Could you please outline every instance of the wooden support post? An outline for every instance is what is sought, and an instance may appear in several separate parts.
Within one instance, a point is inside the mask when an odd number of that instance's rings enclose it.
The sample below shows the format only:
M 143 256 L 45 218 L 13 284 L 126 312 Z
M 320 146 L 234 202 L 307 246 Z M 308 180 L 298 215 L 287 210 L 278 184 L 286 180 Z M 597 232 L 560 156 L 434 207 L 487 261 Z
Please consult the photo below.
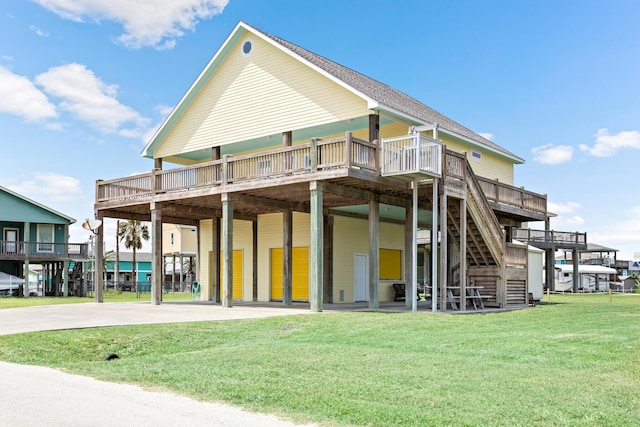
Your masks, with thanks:
M 310 310 L 313 312 L 322 312 L 323 294 L 323 216 L 323 190 L 320 183 L 313 181 L 310 184 L 310 234 L 310 293 Z
M 434 178 L 433 182 L 432 205 L 432 227 L 430 243 L 431 247 L 431 289 L 432 311 L 437 311 L 438 291 L 438 265 L 437 261 L 438 257 L 438 192 L 438 180 Z M 434 130 L 434 136 L 437 132 L 437 126 Z
M 376 199 L 369 201 L 369 267 L 369 309 L 379 309 L 379 243 L 379 203 Z
M 461 309 L 466 309 L 467 305 L 466 297 L 467 293 L 466 287 L 467 285 L 467 208 L 466 199 L 460 199 L 460 240 L 459 244 L 460 252 L 460 268 L 459 272 L 460 276 L 460 290 L 461 300 L 460 298 Z
M 210 300 L 220 304 L 221 301 L 221 266 L 220 262 L 221 256 L 221 222 L 219 217 L 215 216 L 212 219 L 212 239 L 211 280 L 211 289 Z
M 448 242 L 447 209 L 447 195 L 445 190 L 443 187 L 440 206 L 440 228 L 441 232 L 440 239 L 440 266 L 439 270 L 440 278 L 440 297 L 441 311 L 446 311 L 447 297 L 447 283 L 449 274 L 448 269 Z
M 412 279 L 411 286 L 411 291 L 412 311 L 417 312 L 417 297 L 416 299 L 417 291 L 417 233 L 418 201 L 419 191 L 418 179 L 414 179 L 413 184 L 413 193 L 412 220 L 411 231 L 412 229 L 411 240 L 412 240 L 411 247 L 412 268 L 411 279 Z
M 220 146 L 216 146 L 211 148 L 212 152 L 211 155 L 212 153 L 211 159 L 215 161 L 215 160 L 219 160 L 221 155 Z
M 292 144 L 292 131 L 287 131 L 282 133 L 282 146 L 285 147 L 290 147 Z
M 24 222 L 23 234 L 23 238 L 26 245 L 24 249 L 25 258 L 24 265 L 24 274 L 23 274 L 25 282 L 25 288 L 24 297 L 29 297 L 29 266 L 30 260 L 29 256 L 30 254 L 28 246 L 28 242 L 30 241 L 30 222 Z M 36 282 L 36 293 L 37 291 L 38 285 Z M 87 283 L 84 280 L 83 283 Z M 44 289 L 43 291 L 43 297 L 44 295 Z
M 379 115 L 377 114 L 370 114 L 369 117 L 369 141 L 372 142 L 375 140 L 379 140 Z
M 95 245 L 94 274 L 95 278 L 94 285 L 95 299 L 97 303 L 103 303 L 104 279 L 103 281 L 104 261 L 104 226 L 100 226 L 96 231 L 95 238 Z M 103 220 L 102 214 L 99 211 L 95 217 L 99 220 Z
M 412 255 L 413 251 L 412 247 L 413 243 L 413 233 L 412 229 L 413 219 L 413 206 L 405 208 L 405 233 L 404 237 L 405 241 L 405 283 L 406 281 L 405 290 L 405 306 L 410 307 L 412 306 L 412 300 L 416 299 L 416 295 L 411 295 L 412 289 L 412 283 L 416 280 L 413 277 L 413 260 Z
M 69 261 L 63 261 L 62 265 L 63 265 L 62 275 L 63 285 L 63 296 L 65 297 L 69 296 Z M 25 276 L 24 295 L 28 295 L 28 282 L 27 284 L 28 276 L 28 271 L 26 271 L 24 275 Z
M 232 201 L 228 193 L 223 193 L 221 198 L 222 204 L 222 239 L 221 243 L 222 255 L 222 288 L 223 292 L 222 299 L 222 306 L 228 308 L 233 307 L 233 219 L 233 206 Z
M 156 203 L 151 203 L 151 232 L 152 266 L 151 291 L 151 305 L 160 305 L 162 294 L 162 279 L 163 275 L 162 266 L 162 209 L 160 204 Z
M 252 260 L 252 301 L 258 301 L 258 221 L 254 220 L 252 223 L 252 251 L 253 255 Z
M 329 303 L 333 303 L 333 239 L 334 219 L 332 215 L 325 214 L 323 217 L 324 221 L 323 226 L 323 246 L 324 250 L 323 257 L 323 294 L 324 302 Z
M 161 170 L 162 170 L 163 165 L 163 161 L 162 158 L 154 158 L 154 169 Z
M 283 304 L 288 306 L 292 304 L 292 235 L 293 231 L 292 220 L 292 209 L 285 209 L 283 212 L 283 284 L 283 295 L 282 300 Z
M 317 144 L 320 139 L 321 138 L 313 138 L 311 139 L 310 150 L 310 168 L 312 173 L 317 172 L 318 164 L 318 146 Z
M 574 249 L 572 252 L 573 275 L 573 293 L 577 293 L 581 284 L 580 285 L 579 264 L 579 254 L 577 249 Z

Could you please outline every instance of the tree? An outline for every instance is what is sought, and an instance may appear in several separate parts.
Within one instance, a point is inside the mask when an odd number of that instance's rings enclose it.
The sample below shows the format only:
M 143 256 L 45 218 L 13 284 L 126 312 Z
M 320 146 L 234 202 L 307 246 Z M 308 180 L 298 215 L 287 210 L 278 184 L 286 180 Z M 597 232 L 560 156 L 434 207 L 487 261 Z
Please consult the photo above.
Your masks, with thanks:
M 127 220 L 129 221 L 119 223 L 118 232 L 119 239 L 124 243 L 125 248 L 133 250 L 132 270 L 133 282 L 133 288 L 137 290 L 136 269 L 136 254 L 137 250 L 142 249 L 143 241 L 149 241 L 149 233 L 148 226 L 137 220 Z

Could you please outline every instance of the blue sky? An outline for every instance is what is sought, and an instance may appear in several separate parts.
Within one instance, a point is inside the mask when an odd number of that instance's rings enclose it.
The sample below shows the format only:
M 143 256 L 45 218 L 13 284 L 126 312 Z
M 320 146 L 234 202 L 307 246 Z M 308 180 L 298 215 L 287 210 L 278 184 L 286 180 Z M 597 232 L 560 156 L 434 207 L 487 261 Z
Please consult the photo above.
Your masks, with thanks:
M 471 129 L 485 135 L 526 160 L 526 164 L 516 166 L 515 185 L 548 195 L 554 230 L 587 231 L 588 241 L 619 249 L 619 259 L 629 259 L 640 250 L 640 204 L 638 176 L 640 146 L 640 2 L 632 0 L 590 1 L 368 1 L 146 0 L 7 0 L 0 2 L 0 145 L 3 151 L 0 184 L 77 219 L 70 231 L 72 241 L 79 242 L 89 239 L 79 224 L 93 214 L 95 180 L 115 178 L 152 169 L 152 161 L 139 156 L 144 144 L 240 20 L 306 48 L 407 93 Z M 110 221 L 105 228 L 107 245 L 115 245 L 115 227 Z

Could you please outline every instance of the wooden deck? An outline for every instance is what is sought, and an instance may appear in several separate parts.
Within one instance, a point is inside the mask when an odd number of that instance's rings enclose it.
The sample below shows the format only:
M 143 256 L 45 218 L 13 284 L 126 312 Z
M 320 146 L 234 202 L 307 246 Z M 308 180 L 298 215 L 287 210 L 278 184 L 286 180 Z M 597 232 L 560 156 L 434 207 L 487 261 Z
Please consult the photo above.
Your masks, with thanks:
M 0 260 L 16 260 L 45 261 L 49 262 L 79 260 L 86 260 L 88 255 L 87 243 L 57 243 L 10 241 L 0 241 Z
M 408 206 L 411 195 L 410 183 L 393 176 L 382 176 L 381 169 L 382 150 L 380 144 L 357 139 L 347 133 L 344 137 L 308 143 L 245 155 L 226 155 L 221 159 L 190 166 L 165 170 L 155 169 L 147 173 L 104 181 L 99 179 L 96 184 L 96 210 L 107 216 L 136 218 L 148 221 L 151 202 L 162 203 L 165 221 L 174 220 L 184 224 L 196 224 L 198 220 L 212 217 L 219 206 L 221 193 L 234 193 L 236 217 L 242 219 L 243 214 L 249 218 L 258 214 L 281 211 L 284 207 L 308 213 L 309 182 L 322 181 L 326 190 L 324 205 L 328 208 L 362 204 L 362 195 L 374 193 L 380 196 L 380 202 L 398 206 Z M 523 219 L 538 220 L 546 215 L 547 195 L 541 195 L 495 181 L 478 178 L 479 186 L 493 209 L 512 213 Z M 464 157 L 441 146 L 444 153 L 442 160 L 442 176 L 452 182 L 465 176 Z M 436 153 L 428 158 L 438 158 Z

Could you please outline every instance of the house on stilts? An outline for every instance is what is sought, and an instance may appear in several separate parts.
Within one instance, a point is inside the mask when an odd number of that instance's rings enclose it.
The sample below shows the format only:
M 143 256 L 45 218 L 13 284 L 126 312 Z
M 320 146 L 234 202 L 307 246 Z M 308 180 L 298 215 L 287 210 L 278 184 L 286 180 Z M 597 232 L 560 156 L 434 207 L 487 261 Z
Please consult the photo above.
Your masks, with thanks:
M 404 284 L 406 304 L 415 309 L 418 280 L 425 286 L 434 310 L 521 306 L 527 303 L 527 246 L 510 243 L 514 233 L 525 222 L 543 222 L 550 228 L 546 197 L 513 185 L 513 166 L 524 163 L 520 157 L 401 92 L 310 51 L 241 22 L 234 29 L 145 148 L 142 155 L 155 161 L 149 173 L 96 182 L 96 218 L 138 219 L 151 222 L 153 262 L 152 303 L 159 304 L 162 276 L 162 223 L 197 226 L 198 240 L 197 277 L 202 289 L 201 297 L 231 307 L 234 301 L 308 301 L 311 311 L 321 311 L 323 304 L 367 301 L 370 309 L 395 299 L 394 284 Z

